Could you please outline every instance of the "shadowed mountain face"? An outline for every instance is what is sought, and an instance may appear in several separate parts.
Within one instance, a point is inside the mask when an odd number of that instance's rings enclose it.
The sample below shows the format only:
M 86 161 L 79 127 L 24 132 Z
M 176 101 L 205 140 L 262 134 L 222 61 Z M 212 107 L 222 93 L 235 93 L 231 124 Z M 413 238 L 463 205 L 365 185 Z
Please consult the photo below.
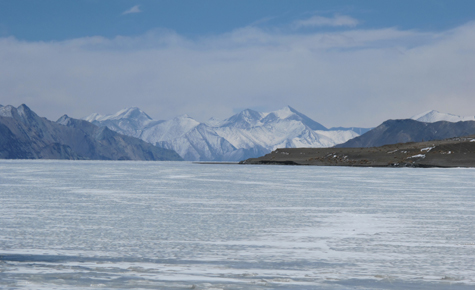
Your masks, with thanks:
M 55 122 L 40 117 L 25 105 L 21 105 L 17 108 L 10 106 L 0 107 L 0 158 L 5 159 L 70 159 L 74 160 L 81 159 L 106 160 L 182 160 L 176 152 L 151 145 L 139 139 L 122 135 L 110 130 L 106 127 L 98 127 L 86 121 L 69 118 L 65 115 Z
M 467 121 L 454 123 L 445 121 L 441 121 L 433 123 L 429 123 L 421 122 L 410 119 L 404 119 L 402 120 L 388 120 L 372 130 L 362 135 L 352 139 L 344 143 L 335 146 L 336 148 L 351 147 L 376 147 L 391 144 L 411 142 L 418 142 L 435 140 L 439 140 L 456 137 L 471 135 L 475 134 L 475 121 Z

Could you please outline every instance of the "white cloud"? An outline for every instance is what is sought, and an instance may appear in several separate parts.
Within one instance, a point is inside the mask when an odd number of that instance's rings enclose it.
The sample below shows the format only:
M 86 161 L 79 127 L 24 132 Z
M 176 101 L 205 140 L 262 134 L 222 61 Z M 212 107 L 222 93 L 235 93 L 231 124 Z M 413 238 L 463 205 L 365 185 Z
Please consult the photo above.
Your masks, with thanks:
M 97 37 L 57 42 L 25 42 L 10 38 L 0 38 L 0 105 L 25 103 L 41 115 L 54 119 L 65 113 L 73 117 L 82 117 L 94 112 L 108 114 L 130 106 L 138 106 L 156 119 L 166 119 L 186 113 L 200 120 L 205 120 L 212 116 L 220 118 L 229 117 L 235 108 L 262 107 L 270 110 L 290 105 L 327 126 L 374 126 L 389 118 L 405 118 L 430 109 L 462 115 L 473 115 L 475 84 L 475 23 L 470 23 L 452 30 L 438 33 L 424 33 L 394 29 L 356 30 L 329 33 L 293 34 L 267 31 L 255 28 L 245 28 L 221 35 L 191 40 L 169 31 L 155 31 L 139 37 L 119 37 L 112 39 Z
M 122 15 L 123 15 L 134 13 L 139 13 L 143 11 L 141 10 L 139 5 L 136 5 L 131 8 L 123 12 Z
M 303 20 L 294 21 L 293 25 L 295 28 L 310 27 L 316 27 L 327 26 L 338 27 L 343 26 L 354 27 L 358 25 L 359 21 L 349 16 L 341 15 L 336 15 L 332 18 L 325 17 L 319 16 L 313 16 L 307 19 Z

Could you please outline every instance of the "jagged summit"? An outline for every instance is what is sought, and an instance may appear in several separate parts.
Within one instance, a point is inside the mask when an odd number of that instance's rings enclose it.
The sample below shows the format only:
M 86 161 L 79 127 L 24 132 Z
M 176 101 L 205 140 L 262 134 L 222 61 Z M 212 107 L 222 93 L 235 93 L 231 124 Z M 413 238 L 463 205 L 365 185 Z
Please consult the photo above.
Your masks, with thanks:
M 126 119 L 145 120 L 151 120 L 153 119 L 149 116 L 143 111 L 136 107 L 132 107 L 120 111 L 116 114 L 109 117 L 109 119 Z
M 27 106 L 24 103 L 16 108 L 13 106 L 9 105 L 0 107 L 0 116 L 3 117 L 8 117 L 20 121 L 25 124 L 33 125 L 37 126 L 40 121 L 41 118 L 35 113 Z
M 101 115 L 97 113 L 94 113 L 84 118 L 83 119 L 90 122 L 96 121 L 117 120 L 125 119 L 132 120 L 140 122 L 152 121 L 152 118 L 143 111 L 140 109 L 136 107 L 132 107 L 124 109 L 123 109 L 114 114 L 110 115 Z
M 221 126 L 233 126 L 243 128 L 249 128 L 258 125 L 260 125 L 260 120 L 263 118 L 264 114 L 253 110 L 251 109 L 245 109 L 239 113 L 234 115 L 229 118 L 224 120 L 220 125 Z
M 411 117 L 411 119 L 416 120 L 422 122 L 431 123 L 441 121 L 455 122 L 464 121 L 471 121 L 475 120 L 475 116 L 460 116 L 452 114 L 446 113 L 442 113 L 436 110 L 431 110 Z
M 14 115 L 17 111 L 17 110 L 14 106 L 8 105 L 6 106 L 4 106 L 0 107 L 0 116 L 3 117 L 13 117 L 13 113 Z
M 94 113 L 88 116 L 83 118 L 85 120 L 89 122 L 98 121 L 102 120 L 105 116 L 97 113 Z
M 66 114 L 65 114 L 59 118 L 56 122 L 56 123 L 64 125 L 68 124 L 67 123 L 70 119 L 70 117 Z
M 150 116 L 140 109 L 136 107 L 132 107 L 121 110 L 115 114 L 109 115 L 101 115 L 97 113 L 92 114 L 82 119 L 99 126 L 106 126 L 110 129 L 119 133 L 130 136 L 139 138 L 142 133 L 144 128 L 150 126 L 163 121 L 154 121 Z
M 262 123 L 272 122 L 278 120 L 292 120 L 300 122 L 307 126 L 312 130 L 320 130 L 324 131 L 328 130 L 327 128 L 291 107 L 287 106 L 281 109 L 268 113 Z
M 287 106 L 283 108 L 275 111 L 270 112 L 266 114 L 266 117 L 271 114 L 272 114 L 281 119 L 285 119 L 293 115 L 296 111 L 289 106 Z

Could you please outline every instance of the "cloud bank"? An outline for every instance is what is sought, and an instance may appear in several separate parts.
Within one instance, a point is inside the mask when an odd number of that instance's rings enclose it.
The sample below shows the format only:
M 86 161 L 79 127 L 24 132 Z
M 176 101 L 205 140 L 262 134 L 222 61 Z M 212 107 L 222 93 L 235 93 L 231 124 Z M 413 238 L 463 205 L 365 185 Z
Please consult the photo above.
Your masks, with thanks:
M 168 119 L 185 113 L 202 121 L 214 116 L 220 118 L 229 117 L 236 108 L 262 108 L 271 110 L 290 105 L 326 126 L 375 126 L 389 118 L 405 118 L 430 109 L 462 115 L 473 115 L 475 84 L 475 23 L 469 23 L 455 29 L 436 33 L 399 30 L 395 28 L 364 30 L 352 29 L 338 32 L 292 33 L 248 27 L 224 34 L 190 40 L 171 31 L 157 30 L 138 37 L 117 37 L 113 39 L 94 37 L 57 42 L 26 42 L 11 38 L 0 38 L 0 105 L 25 103 L 41 115 L 54 119 L 65 113 L 73 117 L 83 117 L 94 112 L 109 114 L 129 106 L 138 106 L 157 119 Z

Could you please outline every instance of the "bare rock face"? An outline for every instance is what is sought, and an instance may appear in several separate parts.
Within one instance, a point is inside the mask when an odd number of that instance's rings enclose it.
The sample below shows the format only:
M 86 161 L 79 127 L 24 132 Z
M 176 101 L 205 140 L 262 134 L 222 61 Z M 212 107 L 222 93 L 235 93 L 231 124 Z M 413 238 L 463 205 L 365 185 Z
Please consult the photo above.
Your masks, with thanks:
M 81 159 L 104 160 L 183 160 L 176 152 L 154 146 L 139 139 L 122 135 L 110 130 L 105 127 L 101 128 L 86 121 L 74 119 L 64 115 L 56 123 L 40 117 L 24 104 L 17 108 L 10 106 L 0 106 L 0 158 L 5 159 L 67 159 L 76 160 Z

